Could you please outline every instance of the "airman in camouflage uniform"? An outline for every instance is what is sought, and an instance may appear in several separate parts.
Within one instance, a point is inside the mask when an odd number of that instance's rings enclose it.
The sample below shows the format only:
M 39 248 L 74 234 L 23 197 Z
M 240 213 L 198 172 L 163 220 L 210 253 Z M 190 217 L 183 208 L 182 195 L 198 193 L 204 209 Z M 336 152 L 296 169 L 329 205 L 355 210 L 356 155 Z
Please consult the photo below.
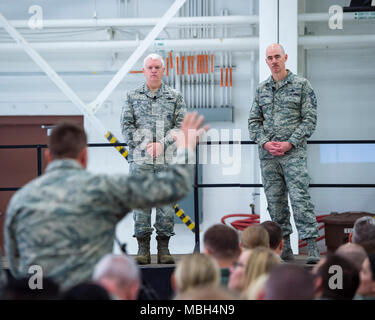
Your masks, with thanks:
M 146 173 L 156 173 L 166 167 L 170 161 L 174 142 L 171 131 L 179 127 L 186 112 L 186 107 L 182 95 L 173 89 L 162 83 L 162 78 L 164 71 L 164 63 L 161 56 L 153 54 L 146 57 L 144 61 L 144 71 L 146 79 L 146 83 L 136 90 L 128 92 L 126 98 L 121 118 L 121 125 L 123 136 L 129 147 L 130 174 L 135 175 Z M 154 226 L 156 230 L 158 243 L 158 263 L 174 263 L 174 259 L 170 254 L 168 248 L 169 238 L 174 235 L 174 210 L 173 205 L 156 208 L 156 221 Z M 150 242 L 150 237 L 153 231 L 151 224 L 151 208 L 143 210 L 134 210 L 133 214 L 135 225 L 134 237 L 137 238 L 139 250 L 136 260 L 139 264 L 146 264 L 151 262 L 149 246 Z
M 187 195 L 193 183 L 193 168 L 186 163 L 194 157 L 194 151 L 187 152 L 178 138 L 176 142 L 179 146 L 177 150 L 177 164 L 168 166 L 157 174 L 149 173 L 132 176 L 123 175 L 115 176 L 92 174 L 85 170 L 87 162 L 86 136 L 83 130 L 74 124 L 61 124 L 54 129 L 49 139 L 49 148 L 46 152 L 46 158 L 49 163 L 44 174 L 29 183 L 15 193 L 8 206 L 5 225 L 5 249 L 11 272 L 16 278 L 28 276 L 29 267 L 33 265 L 41 265 L 44 277 L 51 277 L 65 289 L 80 282 L 90 280 L 94 266 L 105 254 L 112 252 L 116 224 L 132 209 L 164 205 L 175 201 Z M 188 145 L 189 149 L 193 149 L 195 145 Z
M 317 114 L 317 103 L 315 94 L 308 80 L 294 74 L 285 68 L 285 63 L 287 56 L 281 46 L 276 44 L 268 47 L 266 61 L 272 73 L 270 77 L 259 85 L 256 91 L 256 95 L 250 112 L 248 124 L 250 136 L 258 145 L 263 184 L 268 204 L 268 210 L 272 219 L 281 225 L 283 231 L 284 245 L 282 256 L 283 260 L 293 260 L 293 254 L 291 250 L 289 236 L 292 232 L 290 221 L 290 214 L 288 206 L 288 191 L 290 197 L 297 229 L 301 239 L 306 239 L 308 243 L 308 254 L 307 263 L 316 263 L 320 257 L 316 242 L 318 235 L 318 229 L 313 205 L 311 201 L 308 189 L 310 179 L 307 170 L 307 160 L 306 139 L 310 137 L 315 130 Z

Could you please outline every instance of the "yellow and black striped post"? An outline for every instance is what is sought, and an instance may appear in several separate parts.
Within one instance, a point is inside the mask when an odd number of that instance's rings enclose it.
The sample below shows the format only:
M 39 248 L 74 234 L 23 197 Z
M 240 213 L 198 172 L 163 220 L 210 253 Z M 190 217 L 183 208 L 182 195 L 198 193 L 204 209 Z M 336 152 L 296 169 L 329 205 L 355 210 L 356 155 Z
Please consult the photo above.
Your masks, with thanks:
M 115 146 L 116 150 L 127 160 L 128 156 L 128 150 L 123 146 Z M 109 130 L 105 136 L 110 143 L 113 144 L 117 143 L 117 140 Z
M 177 204 L 174 206 L 176 215 L 180 218 L 185 225 L 194 233 L 195 233 L 195 224 L 191 219 L 189 216 L 185 215 L 184 210 L 180 209 L 178 206 L 178 204 Z
M 184 211 L 178 207 L 178 204 L 174 205 L 176 215 L 180 218 L 185 225 L 194 233 L 195 233 L 195 224 L 191 219 L 189 216 L 185 215 Z M 115 147 L 123 157 L 127 160 L 128 160 L 128 150 L 123 146 L 117 146 Z M 109 130 L 105 136 L 110 143 L 113 144 L 117 143 L 117 139 Z

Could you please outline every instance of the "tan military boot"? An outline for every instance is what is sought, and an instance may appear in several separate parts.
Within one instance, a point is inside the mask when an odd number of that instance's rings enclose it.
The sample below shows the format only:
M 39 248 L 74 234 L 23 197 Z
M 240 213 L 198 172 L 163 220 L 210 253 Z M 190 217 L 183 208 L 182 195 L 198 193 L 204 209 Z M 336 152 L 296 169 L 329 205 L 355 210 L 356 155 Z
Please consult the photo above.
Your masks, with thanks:
M 291 237 L 287 236 L 283 238 L 283 246 L 282 250 L 281 257 L 283 261 L 293 261 L 294 259 L 293 251 L 292 251 L 290 242 L 290 238 Z
M 140 238 L 137 238 L 138 244 L 138 253 L 136 257 L 135 256 L 135 261 L 140 265 L 149 264 L 151 263 L 150 246 L 150 235 Z
M 306 260 L 306 264 L 314 264 L 318 263 L 320 259 L 320 255 L 318 247 L 316 242 L 316 238 L 309 238 L 307 239 L 306 239 L 308 247 L 308 255 Z
M 157 260 L 159 264 L 174 264 L 175 262 L 173 256 L 171 256 L 168 247 L 170 237 L 157 236 L 156 238 L 157 240 L 157 249 L 158 253 Z

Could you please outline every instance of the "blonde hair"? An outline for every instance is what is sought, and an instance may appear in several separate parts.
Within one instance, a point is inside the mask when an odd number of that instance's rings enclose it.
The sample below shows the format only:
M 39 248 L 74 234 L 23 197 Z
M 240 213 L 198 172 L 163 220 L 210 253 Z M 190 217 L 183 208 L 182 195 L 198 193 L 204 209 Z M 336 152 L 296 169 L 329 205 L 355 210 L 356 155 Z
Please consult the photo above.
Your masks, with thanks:
M 266 229 L 259 225 L 251 225 L 242 231 L 240 239 L 243 248 L 250 249 L 251 249 L 262 246 L 268 248 L 269 246 L 269 235 Z
M 260 276 L 251 284 L 251 286 L 244 291 L 243 298 L 247 300 L 258 300 L 260 292 L 264 292 L 265 286 L 269 278 L 269 274 L 264 274 Z
M 199 253 L 194 253 L 194 254 L 183 257 L 178 263 L 175 271 L 175 275 L 177 290 L 180 293 L 184 292 L 189 289 L 203 286 L 207 287 L 210 286 L 219 286 L 220 280 L 220 271 L 219 267 L 217 263 L 212 257 Z
M 249 289 L 248 288 L 252 285 L 254 281 L 258 279 L 261 275 L 270 273 L 273 268 L 281 263 L 280 257 L 271 250 L 267 248 L 262 247 L 258 247 L 251 250 L 251 253 L 248 258 L 245 266 L 244 279 L 244 291 Z

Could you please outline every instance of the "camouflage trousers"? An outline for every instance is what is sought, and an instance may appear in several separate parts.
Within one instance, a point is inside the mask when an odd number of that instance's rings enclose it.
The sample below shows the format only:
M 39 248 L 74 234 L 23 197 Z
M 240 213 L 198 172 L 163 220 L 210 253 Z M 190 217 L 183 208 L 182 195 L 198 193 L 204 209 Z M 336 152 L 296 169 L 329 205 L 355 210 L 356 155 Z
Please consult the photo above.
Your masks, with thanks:
M 268 210 L 272 220 L 280 224 L 283 232 L 283 237 L 287 236 L 292 233 L 292 227 L 290 223 L 290 213 L 288 205 L 288 191 L 290 198 L 295 221 L 300 240 L 301 239 L 313 238 L 318 237 L 318 227 L 314 211 L 314 207 L 308 190 L 309 186 L 309 176 L 307 170 L 307 160 L 306 156 L 300 156 L 287 155 L 280 157 L 274 157 L 271 159 L 263 159 L 260 161 L 264 190 L 266 195 L 268 206 Z
M 156 230 L 157 235 L 161 236 L 170 237 L 174 235 L 174 220 L 175 212 L 172 204 L 156 208 L 156 218 L 154 226 Z M 134 228 L 134 237 L 139 238 L 149 235 L 151 235 L 154 229 L 151 226 L 151 216 L 152 208 L 147 209 L 141 209 L 133 210 Z M 156 173 L 166 166 L 164 165 L 140 164 L 132 163 L 131 162 L 129 171 L 130 175 L 138 175 L 144 173 L 149 173 L 151 172 Z

